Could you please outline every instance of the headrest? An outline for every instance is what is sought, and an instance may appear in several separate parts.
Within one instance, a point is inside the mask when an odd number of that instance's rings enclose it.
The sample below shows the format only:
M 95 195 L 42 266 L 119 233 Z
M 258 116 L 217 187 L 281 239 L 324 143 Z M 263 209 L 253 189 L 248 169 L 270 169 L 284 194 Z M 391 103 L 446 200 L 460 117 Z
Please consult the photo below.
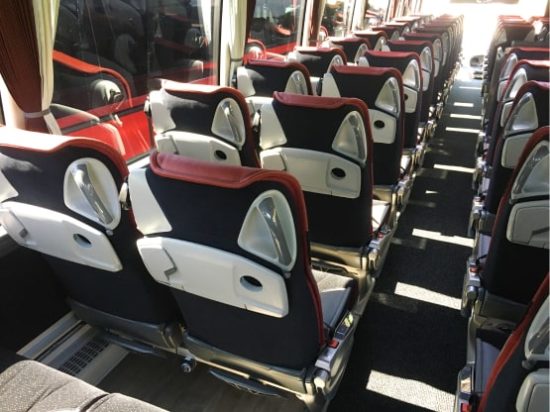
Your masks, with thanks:
M 250 116 L 247 105 L 242 94 L 236 89 L 227 87 L 163 81 L 161 90 L 151 92 L 149 98 L 152 121 L 156 134 L 176 129 L 182 131 L 187 131 L 207 135 L 211 134 L 224 140 L 241 149 L 246 142 L 248 131 L 247 123 Z M 173 112 L 181 111 L 184 116 L 174 116 Z
M 0 148 L 10 148 L 19 150 L 39 152 L 57 152 L 70 147 L 91 149 L 109 158 L 118 169 L 124 178 L 128 173 L 128 169 L 126 163 L 120 154 L 116 150 L 102 142 L 91 138 L 55 135 L 29 131 L 10 127 L 0 126 Z
M 274 102 L 284 106 L 312 109 L 327 110 L 333 112 L 346 106 L 352 106 L 353 110 L 349 112 L 339 120 L 341 124 L 333 137 L 332 147 L 334 151 L 354 160 L 362 166 L 366 163 L 368 149 L 366 145 L 368 140 L 367 135 L 370 131 L 367 126 L 369 122 L 368 110 L 365 104 L 357 98 L 337 98 L 313 96 L 307 96 L 276 92 L 273 96 L 273 104 L 264 105 L 262 111 L 261 148 L 267 149 L 285 144 L 286 138 L 283 128 L 273 108 Z M 326 117 L 319 113 L 319 122 L 323 122 Z

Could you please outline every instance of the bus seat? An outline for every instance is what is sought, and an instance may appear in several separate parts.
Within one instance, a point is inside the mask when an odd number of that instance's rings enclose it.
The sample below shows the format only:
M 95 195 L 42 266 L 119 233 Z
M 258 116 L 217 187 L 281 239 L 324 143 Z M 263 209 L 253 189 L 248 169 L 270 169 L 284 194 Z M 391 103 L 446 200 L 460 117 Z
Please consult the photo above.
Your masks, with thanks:
M 372 47 L 371 49 L 377 51 L 382 51 L 385 47 L 388 41 L 388 37 L 384 31 L 364 30 L 362 31 L 356 31 L 352 34 L 357 37 L 366 39 Z
M 321 283 L 329 287 L 327 291 L 320 290 L 310 266 L 306 211 L 302 192 L 297 181 L 288 173 L 236 166 L 226 166 L 170 154 L 153 152 L 148 168 L 131 171 L 129 179 L 129 191 L 138 228 L 144 236 L 137 241 L 137 247 L 152 277 L 158 282 L 170 287 L 185 319 L 184 347 L 193 355 L 214 367 L 221 366 L 213 375 L 261 393 L 272 393 L 257 382 L 275 382 L 279 388 L 294 391 L 302 399 L 310 393 L 304 380 L 320 372 L 318 358 L 328 356 L 322 368 L 328 379 L 326 390 L 342 375 L 353 340 L 350 332 L 335 336 L 335 328 L 346 315 L 348 307 L 353 306 L 353 280 L 338 275 L 322 274 Z M 337 353 L 326 353 L 325 348 L 330 339 L 336 339 Z M 243 378 L 243 371 L 254 376 L 256 384 Z M 218 212 L 221 204 L 226 213 Z
M 308 47 L 297 47 L 294 51 L 288 54 L 287 59 L 289 61 L 296 61 L 302 64 L 308 69 L 313 90 L 315 94 L 321 94 L 318 90 L 318 85 L 320 80 L 324 74 L 330 72 L 331 68 L 338 65 L 345 65 L 347 61 L 345 53 L 340 48 Z
M 391 215 L 387 202 L 372 202 L 372 140 L 367 106 L 357 99 L 291 95 L 286 93 L 275 93 L 273 101 L 263 106 L 261 112 L 260 156 L 263 168 L 287 171 L 297 178 L 304 192 L 310 225 L 310 240 L 317 245 L 326 245 L 328 248 L 317 246 L 312 249 L 315 256 L 320 256 L 319 249 L 334 248 L 354 250 L 357 257 L 357 251 L 366 249 L 375 237 L 372 232 L 374 223 L 381 235 L 388 227 Z M 339 214 L 334 214 L 334 210 L 339 210 Z M 361 273 L 363 279 L 367 273 Z
M 313 95 L 309 72 L 305 66 L 297 62 L 286 62 L 270 60 L 251 60 L 244 66 L 240 66 L 237 70 L 237 86 L 246 98 L 247 102 L 252 106 L 251 114 L 255 114 L 261 105 L 271 100 L 274 91 L 278 91 L 308 95 Z
M 334 47 L 341 47 L 345 54 L 347 59 L 348 63 L 353 63 L 357 64 L 359 60 L 364 54 L 367 50 L 371 49 L 369 42 L 366 38 L 357 37 L 353 36 L 354 37 L 339 37 L 330 38 L 330 44 Z
M 383 52 L 369 51 L 364 54 L 365 62 L 369 67 L 393 67 L 400 71 L 403 79 L 404 97 L 404 130 L 405 134 L 403 147 L 406 152 L 404 156 L 411 159 L 411 167 L 415 164 L 419 164 L 424 149 L 418 131 L 419 127 L 420 113 L 422 106 L 422 92 L 423 88 L 422 83 L 420 59 L 417 53 L 413 52 Z
M 438 113 L 436 109 L 438 92 L 436 86 L 436 82 L 439 74 L 436 70 L 439 66 L 436 52 L 442 50 L 436 46 L 441 43 L 422 40 L 400 40 L 388 43 L 389 49 L 394 52 L 413 52 L 419 54 L 422 71 L 422 83 L 423 87 L 422 96 L 422 104 L 419 123 L 419 133 L 421 134 L 423 142 L 429 140 L 435 132 L 437 118 L 436 117 Z
M 248 106 L 242 94 L 234 88 L 163 81 L 161 89 L 150 92 L 148 110 L 157 148 L 160 152 L 171 153 L 224 164 L 259 167 L 259 161 L 253 139 L 251 121 Z
M 374 142 L 373 171 L 374 184 L 378 186 L 396 186 L 403 176 L 400 167 L 403 148 L 404 130 L 403 132 L 404 108 L 403 86 L 401 73 L 395 68 L 335 66 L 330 73 L 326 74 L 323 81 L 323 96 L 334 97 L 353 97 L 358 98 L 366 104 L 369 110 L 370 126 Z
M 481 326 L 489 319 L 506 324 L 517 322 L 540 283 L 548 271 L 549 259 L 548 255 L 549 241 L 549 187 L 548 178 L 549 148 L 548 133 L 542 131 L 534 134 L 527 143 L 516 168 L 505 195 L 502 199 L 494 223 L 490 244 L 487 251 L 478 251 L 477 259 L 470 261 L 464 282 L 463 297 L 463 313 L 468 314 L 472 310 L 471 331 Z M 528 265 L 530 275 L 525 277 L 517 277 Z
M 68 295 L 69 304 L 77 317 L 92 325 L 164 348 L 175 348 L 179 342 L 179 332 L 177 311 L 168 291 L 151 280 L 131 240 L 139 236 L 129 212 L 121 207 L 119 193 L 129 172 L 120 153 L 95 139 L 75 138 L 29 132 L 2 126 L 0 130 L 0 201 L 0 222 L 15 242 L 43 254 Z

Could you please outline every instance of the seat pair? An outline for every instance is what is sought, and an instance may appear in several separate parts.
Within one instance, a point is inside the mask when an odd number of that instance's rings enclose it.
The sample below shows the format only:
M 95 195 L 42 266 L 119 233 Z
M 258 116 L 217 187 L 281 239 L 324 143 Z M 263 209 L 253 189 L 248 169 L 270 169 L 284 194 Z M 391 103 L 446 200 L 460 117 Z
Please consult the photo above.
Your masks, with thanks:
M 192 128 L 193 122 L 184 123 L 186 118 L 196 118 L 192 108 L 199 101 L 204 103 L 207 94 L 214 107 L 229 88 L 202 88 L 202 92 L 186 85 L 174 85 L 166 83 L 167 88 L 150 94 L 150 103 L 153 128 L 157 134 L 156 141 L 161 143 L 167 135 L 172 137 L 180 134 L 193 137 L 181 142 L 181 150 L 166 150 L 162 144 L 157 144 L 159 151 L 186 155 L 191 157 L 223 163 L 288 171 L 297 178 L 306 194 L 312 241 L 335 249 L 329 254 L 328 250 L 316 254 L 350 266 L 360 279 L 361 297 L 372 287 L 367 274 L 380 273 L 379 257 L 368 265 L 369 245 L 373 239 L 378 241 L 373 254 L 384 255 L 389 245 L 388 237 L 384 236 L 389 226 L 391 214 L 388 203 L 383 201 L 372 201 L 372 162 L 373 156 L 368 112 L 363 103 L 354 99 L 333 99 L 276 92 L 258 111 L 258 141 L 252 144 L 253 137 L 249 128 L 243 147 L 256 147 L 261 161 L 231 163 L 212 152 L 212 140 L 222 140 L 224 136 L 214 133 L 211 126 L 210 135 L 204 138 L 198 134 L 198 130 Z M 188 140 L 199 143 L 201 139 L 208 156 L 200 157 L 195 154 L 199 152 L 185 149 Z M 241 102 L 241 111 L 233 110 L 233 116 L 239 118 L 239 124 L 245 124 L 247 120 L 246 105 Z M 171 121 L 171 130 L 165 129 L 163 119 L 176 119 Z M 335 205 L 347 211 L 337 215 L 332 213 Z M 206 127 L 213 123 L 215 107 L 210 109 L 211 116 Z M 343 261 L 337 250 L 348 249 Z M 238 91 L 232 90 L 234 96 L 239 96 Z
M 218 377 L 257 391 L 271 394 L 286 390 L 295 393 L 311 407 L 331 396 L 342 375 L 351 349 L 358 311 L 356 303 L 357 287 L 354 279 L 325 272 L 312 272 L 309 255 L 307 216 L 302 192 L 298 183 L 290 174 L 254 168 L 223 166 L 168 154 L 153 154 L 148 168 L 132 170 L 128 178 L 128 190 L 122 190 L 128 173 L 122 158 L 106 145 L 92 139 L 69 138 L 1 128 L 0 163 L 2 186 L 1 223 L 15 241 L 45 255 L 66 291 L 75 315 L 118 338 L 115 342 L 143 350 L 145 344 L 198 359 L 218 368 Z M 244 369 L 249 379 L 242 379 Z
M 526 307 L 548 271 L 549 186 L 548 181 L 549 147 L 549 130 L 547 126 L 534 133 L 526 144 L 498 209 L 493 225 L 489 245 L 480 242 L 469 262 L 464 282 L 462 302 L 462 312 L 469 318 L 467 358 L 469 362 L 476 360 L 475 338 L 480 331 L 509 330 L 521 319 Z M 527 265 L 529 269 L 529 276 L 522 277 L 518 276 Z

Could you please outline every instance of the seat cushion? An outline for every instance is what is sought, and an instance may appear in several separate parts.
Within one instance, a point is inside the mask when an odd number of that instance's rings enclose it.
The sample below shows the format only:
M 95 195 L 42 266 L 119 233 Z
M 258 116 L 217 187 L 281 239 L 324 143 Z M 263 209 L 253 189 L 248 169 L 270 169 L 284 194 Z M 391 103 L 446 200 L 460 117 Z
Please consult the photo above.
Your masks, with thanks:
M 373 232 L 377 232 L 380 228 L 387 220 L 389 216 L 390 208 L 390 204 L 384 201 L 373 199 L 372 202 L 372 228 Z
M 68 409 L 83 409 L 107 394 L 103 391 L 82 381 L 35 361 L 25 360 L 16 363 L 9 367 L 0 374 L 0 410 L 7 411 L 46 411 Z
M 322 305 L 323 319 L 325 326 L 329 331 L 333 331 L 344 314 L 346 309 L 350 303 L 350 299 L 352 295 L 352 291 L 355 286 L 355 280 L 349 277 L 334 274 L 317 270 L 313 270 L 313 274 L 317 284 L 319 291 Z

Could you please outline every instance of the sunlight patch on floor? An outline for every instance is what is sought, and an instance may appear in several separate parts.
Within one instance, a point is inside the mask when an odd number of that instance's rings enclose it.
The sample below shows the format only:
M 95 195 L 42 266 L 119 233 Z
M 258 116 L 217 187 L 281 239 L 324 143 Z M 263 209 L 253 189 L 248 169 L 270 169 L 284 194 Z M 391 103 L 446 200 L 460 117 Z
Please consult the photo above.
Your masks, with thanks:
M 461 300 L 450 296 L 417 286 L 399 282 L 397 282 L 394 293 L 397 295 L 421 301 L 434 304 L 456 310 L 460 310 L 461 306 Z
M 466 167 L 452 165 L 434 164 L 433 167 L 435 169 L 445 170 L 450 171 L 466 173 L 473 174 L 475 170 L 474 168 L 470 168 Z
M 470 238 L 463 237 L 457 236 L 447 236 L 443 235 L 439 232 L 430 231 L 414 228 L 412 234 L 414 236 L 419 237 L 431 240 L 463 246 L 468 247 L 473 247 L 474 240 Z
M 466 133 L 477 134 L 475 135 L 479 134 L 480 130 L 480 129 L 467 128 L 451 127 L 446 127 L 445 131 L 451 132 Z
M 458 102 L 454 102 L 454 104 L 453 105 L 457 107 L 466 107 L 473 108 L 474 106 L 474 104 L 472 103 Z
M 450 116 L 451 118 L 468 119 L 477 120 L 481 120 L 483 116 L 477 115 L 459 114 L 455 113 L 451 113 Z
M 461 89 L 477 90 L 481 90 L 482 88 L 479 86 L 457 86 Z
M 367 383 L 366 389 L 371 391 L 400 401 L 406 403 L 437 412 L 447 412 L 453 410 L 454 400 L 454 395 L 441 390 L 422 382 L 410 379 L 407 379 L 372 370 Z

